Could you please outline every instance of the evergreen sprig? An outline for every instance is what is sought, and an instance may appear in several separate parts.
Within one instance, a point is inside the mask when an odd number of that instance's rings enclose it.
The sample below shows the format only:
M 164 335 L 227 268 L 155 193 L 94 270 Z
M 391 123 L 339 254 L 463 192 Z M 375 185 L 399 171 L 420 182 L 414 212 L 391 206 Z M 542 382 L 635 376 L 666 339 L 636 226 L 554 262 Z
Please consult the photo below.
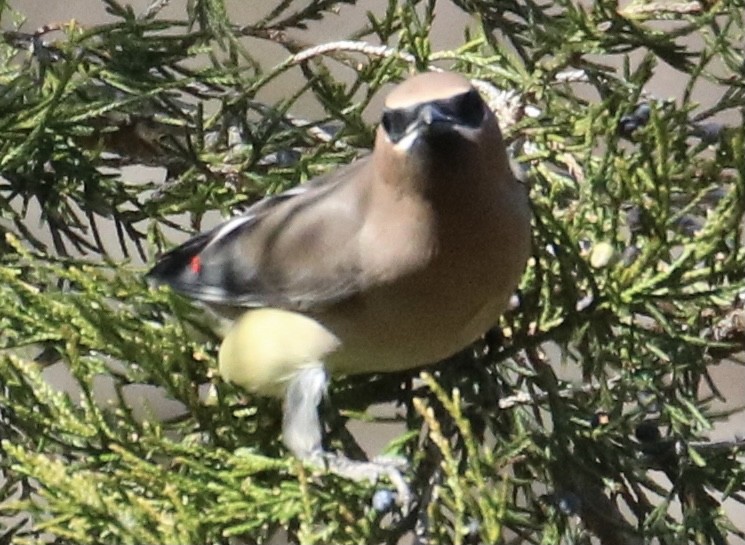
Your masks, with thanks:
M 223 0 L 192 0 L 183 14 L 164 16 L 165 1 L 155 0 L 142 13 L 114 0 L 104 0 L 110 17 L 107 23 L 86 28 L 72 20 L 29 31 L 6 1 L 0 6 L 0 255 L 0 511 L 3 543 L 264 543 L 284 532 L 291 543 L 393 543 L 415 533 L 420 543 L 495 543 L 515 537 L 529 543 L 587 543 L 591 536 L 606 544 L 694 542 L 720 544 L 745 533 L 745 526 L 724 514 L 730 503 L 745 503 L 742 440 L 711 444 L 706 434 L 729 414 L 714 410 L 712 402 L 721 396 L 709 371 L 726 361 L 741 363 L 745 329 L 745 147 L 742 66 L 743 11 L 735 2 L 609 2 L 456 0 L 473 17 L 460 48 L 441 51 L 429 33 L 441 7 L 434 1 L 394 1 L 325 44 L 308 44 L 299 31 L 352 2 L 282 0 L 253 22 L 235 21 Z M 531 187 L 534 216 L 534 251 L 520 287 L 519 304 L 476 345 L 423 373 L 339 379 L 330 391 L 330 443 L 348 453 L 362 452 L 344 425 L 350 419 L 372 420 L 368 405 L 397 400 L 397 418 L 408 429 L 389 449 L 411 460 L 409 476 L 418 499 L 410 514 L 388 513 L 370 501 L 385 485 L 354 484 L 292 460 L 279 441 L 281 406 L 222 383 L 216 373 L 217 330 L 200 311 L 166 289 L 149 289 L 142 280 L 143 261 L 214 220 L 363 154 L 372 145 L 371 104 L 389 82 L 434 65 L 446 66 L 476 79 L 501 117 L 503 129 Z M 663 65 L 683 80 L 681 98 L 654 97 L 647 88 Z M 286 59 L 269 65 L 251 53 L 257 39 L 285 50 Z M 692 97 L 706 83 L 722 94 L 718 102 L 701 107 Z M 297 118 L 298 101 L 311 98 L 319 107 L 310 119 Z M 581 385 L 562 378 L 561 364 L 581 369 Z M 146 180 L 131 167 L 147 167 Z

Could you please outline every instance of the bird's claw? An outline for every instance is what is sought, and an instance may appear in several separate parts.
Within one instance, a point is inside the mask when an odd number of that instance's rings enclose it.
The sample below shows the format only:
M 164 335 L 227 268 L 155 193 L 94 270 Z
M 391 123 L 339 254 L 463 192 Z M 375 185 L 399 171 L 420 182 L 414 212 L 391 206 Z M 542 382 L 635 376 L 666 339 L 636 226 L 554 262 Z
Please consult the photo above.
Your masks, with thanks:
M 315 465 L 321 465 L 331 472 L 342 477 L 359 482 L 365 480 L 375 483 L 379 482 L 386 476 L 396 490 L 396 502 L 403 513 L 407 513 L 412 500 L 411 491 L 402 473 L 408 465 L 404 458 L 396 456 L 379 456 L 370 461 L 363 461 L 351 460 L 346 457 L 326 452 L 316 452 L 307 460 Z

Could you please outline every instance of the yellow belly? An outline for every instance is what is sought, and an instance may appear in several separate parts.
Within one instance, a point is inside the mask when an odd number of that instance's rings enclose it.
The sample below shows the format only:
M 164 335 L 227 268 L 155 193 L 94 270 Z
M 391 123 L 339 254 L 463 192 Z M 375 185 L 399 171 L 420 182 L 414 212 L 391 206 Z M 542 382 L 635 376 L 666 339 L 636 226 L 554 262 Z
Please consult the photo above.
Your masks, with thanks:
M 289 380 L 302 368 L 321 364 L 326 356 L 338 348 L 339 340 L 319 323 L 304 315 L 277 309 L 261 308 L 247 311 L 235 322 L 222 342 L 219 353 L 219 371 L 224 380 L 234 383 L 249 391 L 269 395 L 282 396 Z
M 300 369 L 322 365 L 333 375 L 396 371 L 435 362 L 460 350 L 495 323 L 504 305 L 502 301 L 483 302 L 463 315 L 463 308 L 446 309 L 435 303 L 416 319 L 398 319 L 382 306 L 374 303 L 363 309 L 353 308 L 346 309 L 355 316 L 351 321 L 338 309 L 329 316 L 319 315 L 314 318 L 293 312 L 270 308 L 263 308 L 246 311 L 231 327 L 221 346 L 219 356 L 219 370 L 222 378 L 250 391 L 267 395 L 282 396 L 288 382 Z

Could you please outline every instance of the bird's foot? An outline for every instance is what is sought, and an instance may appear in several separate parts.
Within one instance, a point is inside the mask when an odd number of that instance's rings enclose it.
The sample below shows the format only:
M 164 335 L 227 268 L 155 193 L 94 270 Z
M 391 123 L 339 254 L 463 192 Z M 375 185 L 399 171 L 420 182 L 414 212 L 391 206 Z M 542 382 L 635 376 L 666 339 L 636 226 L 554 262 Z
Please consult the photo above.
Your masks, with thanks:
M 375 483 L 379 482 L 386 476 L 396 490 L 396 502 L 404 513 L 408 512 L 412 498 L 410 489 L 402 474 L 408 464 L 404 458 L 396 456 L 379 456 L 368 462 L 352 460 L 343 456 L 318 450 L 307 459 L 311 464 L 322 466 L 331 472 L 342 477 L 359 482 L 365 480 Z

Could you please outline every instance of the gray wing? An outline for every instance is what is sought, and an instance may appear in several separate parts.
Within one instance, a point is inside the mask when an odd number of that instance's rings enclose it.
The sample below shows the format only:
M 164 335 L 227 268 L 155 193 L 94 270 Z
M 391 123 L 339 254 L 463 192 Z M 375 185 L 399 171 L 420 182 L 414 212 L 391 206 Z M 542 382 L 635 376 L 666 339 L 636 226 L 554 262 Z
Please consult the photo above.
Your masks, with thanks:
M 277 196 L 262 200 L 247 210 L 245 215 L 231 219 L 206 233 L 200 234 L 162 256 L 147 276 L 153 282 L 167 284 L 188 296 L 208 303 L 241 307 L 268 306 L 297 310 L 320 308 L 353 295 L 364 288 L 359 273 L 360 251 L 358 235 L 364 223 L 365 191 L 368 159 L 364 158 L 326 176 L 317 178 Z

